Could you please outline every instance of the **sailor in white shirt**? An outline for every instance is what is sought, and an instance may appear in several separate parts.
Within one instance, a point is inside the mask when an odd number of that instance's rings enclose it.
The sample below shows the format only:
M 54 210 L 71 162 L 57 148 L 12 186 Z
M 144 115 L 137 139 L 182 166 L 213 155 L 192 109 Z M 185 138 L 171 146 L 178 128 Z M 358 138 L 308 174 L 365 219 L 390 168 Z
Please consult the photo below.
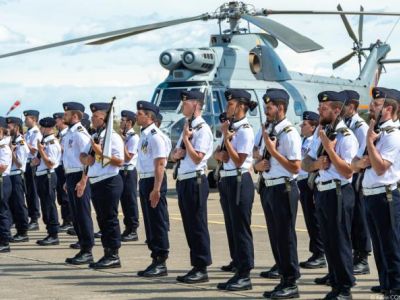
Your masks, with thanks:
M 9 146 L 7 134 L 7 126 L 6 119 L 0 116 L 0 253 L 10 252 L 9 239 L 10 241 L 10 226 L 11 224 L 9 206 L 9 199 L 11 195 L 12 187 L 11 182 L 9 176 L 11 168 L 12 162 L 12 154 L 11 150 Z
M 326 266 L 326 262 L 324 254 L 323 244 L 320 233 L 320 226 L 316 214 L 314 195 L 315 191 L 310 189 L 307 182 L 308 180 L 308 172 L 301 169 L 297 178 L 297 182 L 300 193 L 300 202 L 302 206 L 303 213 L 306 226 L 310 240 L 309 245 L 309 250 L 313 255 L 306 261 L 300 262 L 299 266 L 306 269 L 312 269 L 324 267 Z M 311 144 L 315 135 L 314 134 L 318 128 L 319 120 L 319 116 L 317 113 L 310 111 L 305 111 L 303 114 L 303 122 L 301 125 L 302 145 L 301 147 L 302 159 L 304 159 L 310 150 Z
M 260 151 L 262 158 L 254 164 L 255 171 L 263 173 L 259 190 L 262 204 L 267 224 L 271 246 L 277 268 L 282 279 L 283 284 L 276 286 L 273 291 L 264 293 L 267 298 L 298 297 L 299 294 L 296 281 L 300 277 L 297 252 L 297 240 L 295 228 L 299 193 L 295 179 L 300 169 L 301 159 L 301 138 L 298 132 L 286 117 L 286 113 L 290 97 L 284 89 L 268 89 L 263 97 L 265 114 L 269 123 L 269 128 L 262 127 L 263 142 Z
M 70 208 L 70 204 L 67 192 L 64 189 L 64 187 L 66 180 L 64 168 L 62 161 L 62 155 L 60 161 L 59 165 L 55 170 L 57 177 L 57 186 L 56 191 L 57 197 L 57 201 L 61 208 L 61 216 L 63 221 L 59 229 L 60 232 L 64 232 L 72 228 L 73 228 L 72 223 L 72 213 Z M 56 136 L 62 146 L 64 136 L 68 131 L 68 125 L 65 124 L 63 119 L 64 115 L 63 112 L 53 113 L 53 118 L 55 119 L 58 132 Z
M 70 245 L 70 248 L 81 250 L 74 256 L 66 259 L 66 263 L 76 265 L 88 264 L 93 262 L 92 249 L 94 242 L 93 223 L 91 215 L 90 192 L 90 187 L 87 181 L 87 175 L 80 160 L 80 154 L 85 151 L 87 145 L 91 143 L 91 137 L 81 123 L 85 108 L 81 103 L 73 102 L 65 102 L 63 105 L 64 112 L 63 121 L 69 127 L 67 132 L 62 139 L 62 147 L 63 151 L 62 158 L 63 165 L 66 178 L 65 188 L 67 191 L 71 209 L 73 225 L 79 241 Z
M 349 130 L 341 119 L 346 98 L 343 93 L 331 91 L 325 91 L 318 94 L 320 121 L 320 126 L 317 138 L 313 140 L 310 152 L 302 162 L 302 168 L 308 172 L 318 172 L 317 183 L 316 209 L 321 231 L 321 236 L 324 243 L 324 248 L 329 268 L 329 274 L 323 278 L 330 281 L 332 290 L 329 296 L 346 297 L 351 297 L 351 288 L 354 284 L 355 280 L 353 273 L 352 246 L 350 237 L 351 233 L 352 212 L 354 205 L 354 192 L 351 184 L 353 171 L 350 166 L 352 160 L 358 149 L 358 142 L 353 133 Z M 324 127 L 330 128 L 337 134 L 333 141 L 328 138 Z
M 139 189 L 142 212 L 144 221 L 147 245 L 151 253 L 152 263 L 144 270 L 139 271 L 137 274 L 142 277 L 158 277 L 167 275 L 166 261 L 168 257 L 169 249 L 169 241 L 168 237 L 169 225 L 169 220 L 166 195 L 167 191 L 167 180 L 165 172 L 169 150 L 160 129 L 155 124 L 159 110 L 157 106 L 149 102 L 143 101 L 137 101 L 137 123 L 141 128 L 138 151 L 138 157 L 137 168 L 139 176 Z
M 368 257 L 372 249 L 371 246 L 371 239 L 368 227 L 366 215 L 365 204 L 360 186 L 359 173 L 354 173 L 352 183 L 355 194 L 355 205 L 354 207 L 351 233 L 353 252 L 353 263 L 354 267 L 353 271 L 354 275 L 370 274 L 368 262 Z M 357 139 L 359 146 L 358 152 L 365 150 L 366 137 L 368 129 L 367 123 L 361 118 L 357 112 L 360 100 L 360 96 L 355 90 L 344 90 L 343 92 L 347 99 L 344 109 L 344 115 L 346 126 L 353 132 Z
M 46 226 L 47 234 L 48 234 L 46 238 L 37 241 L 37 245 L 44 246 L 58 245 L 59 243 L 58 235 L 59 227 L 58 214 L 56 206 L 56 189 L 57 179 L 55 171 L 59 164 L 61 155 L 61 147 L 54 133 L 55 120 L 49 116 L 40 120 L 41 132 L 43 136 L 42 141 L 38 142 L 38 155 L 32 160 L 32 164 L 37 167 L 35 180 L 37 185 L 38 196 L 40 196 L 43 221 Z
M 15 243 L 24 242 L 28 242 L 29 238 L 27 234 L 29 221 L 28 216 L 28 212 L 25 200 L 25 189 L 24 174 L 29 151 L 29 149 L 21 133 L 23 127 L 22 119 L 15 117 L 7 117 L 6 119 L 8 128 L 12 137 L 11 146 L 13 162 L 10 174 L 10 178 L 12 185 L 12 191 L 10 199 L 10 208 L 17 232 L 10 241 Z
M 121 236 L 123 242 L 126 241 L 138 241 L 137 229 L 139 226 L 139 217 L 137 197 L 137 186 L 138 182 L 137 177 L 137 170 L 136 168 L 138 149 L 139 136 L 135 132 L 133 128 L 136 121 L 136 115 L 133 111 L 123 110 L 121 113 L 120 132 L 124 141 L 124 163 L 119 172 L 123 181 L 123 190 L 121 198 L 121 205 L 124 216 L 123 220 L 125 227 L 125 229 Z
M 254 133 L 246 117 L 246 111 L 255 109 L 258 103 L 251 100 L 251 94 L 244 90 L 236 89 L 229 89 L 225 91 L 225 96 L 227 101 L 226 112 L 229 119 L 222 124 L 221 128 L 223 135 L 223 147 L 218 147 L 214 155 L 216 160 L 223 162 L 223 170 L 220 171 L 220 181 L 219 186 L 221 197 L 221 205 L 223 210 L 232 261 L 227 267 L 236 268 L 237 272 L 233 277 L 226 282 L 217 284 L 218 289 L 229 290 L 247 290 L 252 288 L 250 277 L 250 270 L 254 268 L 254 248 L 251 227 L 251 214 L 254 198 L 254 185 L 249 170 L 252 164 L 252 151 L 254 143 Z
M 111 133 L 106 131 L 108 115 L 113 113 L 110 107 L 110 103 L 104 103 L 93 103 L 89 106 L 92 112 L 92 126 L 96 129 L 96 133 L 92 137 L 92 142 L 84 153 L 81 154 L 81 162 L 85 165 L 89 166 L 88 174 L 91 189 L 92 201 L 96 212 L 98 224 L 102 234 L 101 239 L 104 250 L 104 255 L 98 262 L 89 264 L 89 267 L 95 269 L 103 269 L 120 267 L 121 265 L 118 253 L 121 245 L 121 238 L 120 227 L 118 217 L 118 204 L 122 193 L 123 187 L 122 179 L 119 173 L 120 168 L 123 164 L 124 160 L 124 144 L 122 138 L 113 129 Z M 106 133 L 110 136 L 111 157 L 107 158 L 103 156 L 103 149 L 106 147 L 105 142 L 107 142 Z M 104 164 L 105 159 L 110 160 Z
M 26 165 L 25 178 L 26 182 L 25 182 L 27 191 L 26 196 L 26 200 L 28 209 L 28 213 L 30 220 L 28 230 L 39 230 L 39 226 L 37 221 L 40 216 L 40 207 L 39 198 L 37 194 L 37 187 L 34 179 L 35 177 L 35 167 L 32 167 L 31 164 L 32 159 L 37 156 L 37 145 L 42 139 L 42 135 L 37 125 L 39 118 L 39 112 L 35 110 L 27 110 L 23 112 L 25 119 L 25 125 L 28 129 L 24 137 L 30 151 Z
M 352 166 L 356 171 L 365 170 L 362 186 L 366 208 L 367 218 L 372 240 L 375 260 L 377 266 L 380 284 L 371 288 L 372 292 L 383 293 L 393 299 L 400 296 L 400 195 L 397 184 L 400 179 L 400 131 L 392 119 L 399 107 L 400 92 L 396 90 L 377 87 L 372 90 L 372 99 L 369 110 L 371 120 L 367 135 L 366 152 L 354 159 Z
M 210 245 L 210 239 L 207 221 L 207 203 L 209 192 L 208 180 L 204 170 L 207 168 L 207 161 L 213 152 L 213 137 L 211 129 L 201 115 L 205 94 L 199 91 L 183 91 L 181 94 L 182 108 L 182 112 L 186 119 L 185 126 L 175 149 L 172 154 L 172 159 L 178 162 L 176 189 L 178 194 L 178 202 L 185 232 L 187 242 L 190 249 L 190 261 L 193 268 L 186 275 L 177 277 L 177 281 L 185 283 L 196 283 L 208 281 L 207 266 L 212 264 Z

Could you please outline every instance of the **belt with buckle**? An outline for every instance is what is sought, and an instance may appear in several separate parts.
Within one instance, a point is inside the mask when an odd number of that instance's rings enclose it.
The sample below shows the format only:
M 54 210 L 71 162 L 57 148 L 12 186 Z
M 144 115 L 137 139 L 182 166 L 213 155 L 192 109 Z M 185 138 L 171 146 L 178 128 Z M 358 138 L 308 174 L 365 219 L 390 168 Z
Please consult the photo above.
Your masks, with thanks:
M 155 173 L 153 172 L 147 172 L 143 173 L 139 173 L 139 178 L 142 179 L 150 178 L 155 177 Z
M 36 171 L 36 174 L 34 175 L 39 176 L 45 175 L 47 174 L 56 172 L 53 170 L 55 169 L 44 169 L 46 170 Z
M 118 175 L 116 174 L 104 174 L 104 175 L 92 177 L 89 177 L 89 182 L 92 184 L 97 183 L 101 181 L 112 177 Z
M 65 174 L 69 174 L 74 173 L 81 172 L 84 170 L 80 167 L 75 167 L 77 168 L 64 168 Z
M 331 181 L 322 182 L 318 182 L 317 184 L 317 188 L 319 192 L 335 189 L 336 189 L 337 185 L 337 183 L 340 183 L 341 187 L 349 183 L 348 182 L 337 180 L 329 180 Z
M 14 170 L 10 171 L 10 175 L 9 173 L 10 176 L 19 175 L 23 173 L 22 170 Z
M 238 176 L 238 171 L 241 171 L 242 174 L 249 172 L 248 169 L 234 169 L 232 170 L 220 170 L 220 177 L 222 178 L 227 177 Z
M 198 175 L 198 172 L 200 172 L 199 174 L 201 175 L 205 175 L 204 170 L 197 170 L 199 171 L 190 172 L 182 174 L 178 174 L 177 179 L 178 180 L 180 181 L 193 178 L 196 178 Z
M 375 187 L 376 188 L 363 188 L 362 191 L 364 196 L 369 196 L 374 195 L 383 194 L 387 192 L 387 187 L 389 187 L 391 191 L 397 189 L 397 184 L 391 184 L 391 185 Z
M 291 181 L 292 180 L 288 177 L 280 177 L 278 178 L 268 179 L 264 179 L 264 183 L 266 187 L 270 187 L 286 183 L 287 180 Z

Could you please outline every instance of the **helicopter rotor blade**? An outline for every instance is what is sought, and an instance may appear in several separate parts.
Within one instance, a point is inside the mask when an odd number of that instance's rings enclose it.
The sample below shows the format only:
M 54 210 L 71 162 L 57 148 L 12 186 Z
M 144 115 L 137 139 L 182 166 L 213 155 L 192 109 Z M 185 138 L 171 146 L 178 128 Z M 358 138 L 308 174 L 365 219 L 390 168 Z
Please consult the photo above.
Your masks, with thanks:
M 383 16 L 400 16 L 400 12 L 377 12 L 355 11 L 341 11 L 343 12 L 335 11 L 328 11 L 306 10 L 276 10 L 262 9 L 261 12 L 256 13 L 256 15 L 261 15 L 265 16 L 274 15 L 309 15 L 313 14 L 318 15 L 339 15 L 343 14 L 348 15 L 360 15 Z
M 362 46 L 363 42 L 363 27 L 364 19 L 364 15 L 360 15 L 359 18 L 358 34 L 360 46 Z M 363 12 L 364 10 L 363 6 L 360 6 L 360 11 Z
M 92 43 L 94 44 L 100 44 L 108 42 L 107 39 L 110 38 L 114 40 L 125 37 L 149 31 L 171 26 L 185 23 L 200 20 L 208 20 L 211 16 L 207 14 L 203 14 L 198 16 L 167 21 L 133 27 L 125 29 L 117 30 L 104 33 L 96 34 L 63 41 L 30 48 L 0 55 L 0 58 L 3 58 L 23 54 L 62 46 L 92 40 L 101 39 Z
M 332 68 L 335 69 L 340 66 L 347 62 L 348 61 L 354 56 L 358 53 L 357 52 L 355 49 L 354 51 L 343 57 L 332 64 Z
M 344 24 L 349 35 L 354 42 L 358 45 L 359 45 L 359 42 L 348 20 L 345 14 L 341 13 L 340 16 Z M 338 4 L 337 9 L 342 12 L 343 10 L 340 4 Z
M 319 50 L 324 48 L 312 40 L 289 28 L 277 22 L 270 19 L 248 15 L 242 15 L 241 17 L 247 21 L 264 30 L 269 33 L 274 37 L 282 42 L 295 51 L 299 53 L 314 51 Z

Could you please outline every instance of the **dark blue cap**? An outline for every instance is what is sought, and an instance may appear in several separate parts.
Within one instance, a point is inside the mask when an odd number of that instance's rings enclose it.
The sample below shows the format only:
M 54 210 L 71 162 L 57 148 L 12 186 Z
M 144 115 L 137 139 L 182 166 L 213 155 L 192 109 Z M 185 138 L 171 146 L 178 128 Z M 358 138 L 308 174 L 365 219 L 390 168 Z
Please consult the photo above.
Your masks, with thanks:
M 87 113 L 83 113 L 83 115 L 82 119 L 85 120 L 89 120 L 89 115 Z
M 137 110 L 148 110 L 153 112 L 157 115 L 159 112 L 159 108 L 154 104 L 150 102 L 144 101 L 138 101 L 137 104 Z
M 39 111 L 35 110 L 27 110 L 23 112 L 23 113 L 25 117 L 28 116 L 33 116 L 37 118 L 39 117 Z
M 133 122 L 137 121 L 136 120 L 136 113 L 133 112 L 128 110 L 122 110 L 121 113 L 121 117 L 124 117 Z
M 311 111 L 304 111 L 303 114 L 303 120 L 306 120 L 319 121 L 319 114 L 316 113 Z
M 181 94 L 181 100 L 184 101 L 189 100 L 193 100 L 204 101 L 204 93 L 203 93 L 199 91 L 194 91 L 195 90 L 191 91 L 182 91 Z
M 345 103 L 347 99 L 347 98 L 344 93 L 340 92 L 330 91 L 324 91 L 318 94 L 318 98 L 319 102 L 324 102 L 328 101 Z
M 267 89 L 265 95 L 264 93 L 263 99 L 266 104 L 270 102 L 270 101 L 274 102 L 275 101 L 283 101 L 287 104 L 289 103 L 289 99 L 290 97 L 288 93 L 284 89 L 270 88 L 271 89 Z
M 259 102 L 253 101 L 251 99 L 251 94 L 245 90 L 241 89 L 227 89 L 224 94 L 227 101 L 234 100 L 236 100 L 245 104 L 252 110 L 257 107 L 258 103 Z
M 400 93 L 398 90 L 394 89 L 390 89 L 382 87 L 374 87 L 372 91 L 372 96 L 374 99 L 383 98 L 389 98 L 398 101 L 400 101 Z
M 50 128 L 54 127 L 56 123 L 55 119 L 50 117 L 44 117 L 46 118 L 42 118 L 39 122 L 39 124 L 41 127 Z
M 2 117 L 0 117 L 0 128 L 7 128 L 7 125 L 6 118 Z
M 104 102 L 97 102 L 99 103 L 94 103 L 90 104 L 90 109 L 92 112 L 93 113 L 97 111 L 108 111 L 110 107 L 110 103 Z
M 21 126 L 23 123 L 22 119 L 17 117 L 7 117 L 6 120 L 7 124 L 11 123 L 14 124 Z
M 63 102 L 63 107 L 64 111 L 71 111 L 69 110 L 81 111 L 83 113 L 85 110 L 85 108 L 83 104 L 76 102 L 65 102 L 64 104 Z
M 251 94 L 245 90 L 241 89 L 227 89 L 224 94 L 227 101 L 234 100 L 232 99 L 238 100 L 244 102 L 250 102 L 251 100 Z
M 62 112 L 56 112 L 58 113 L 54 113 L 53 116 L 54 119 L 61 118 L 62 119 L 64 115 L 64 113 Z
M 346 101 L 354 101 L 359 102 L 360 97 L 359 93 L 353 90 L 345 90 L 341 92 L 345 95 L 346 98 Z

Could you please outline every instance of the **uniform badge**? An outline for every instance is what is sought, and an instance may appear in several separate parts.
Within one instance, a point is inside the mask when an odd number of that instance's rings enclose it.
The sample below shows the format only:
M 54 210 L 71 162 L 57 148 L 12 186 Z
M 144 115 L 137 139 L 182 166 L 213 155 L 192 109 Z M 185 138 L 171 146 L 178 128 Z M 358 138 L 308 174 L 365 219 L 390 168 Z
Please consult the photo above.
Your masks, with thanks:
M 146 140 L 142 143 L 141 150 L 144 154 L 147 154 L 148 141 Z
M 328 99 L 328 95 L 324 94 L 322 100 L 323 101 L 327 101 Z
M 71 148 L 72 148 L 73 140 L 74 139 L 69 139 L 68 142 L 68 147 Z

